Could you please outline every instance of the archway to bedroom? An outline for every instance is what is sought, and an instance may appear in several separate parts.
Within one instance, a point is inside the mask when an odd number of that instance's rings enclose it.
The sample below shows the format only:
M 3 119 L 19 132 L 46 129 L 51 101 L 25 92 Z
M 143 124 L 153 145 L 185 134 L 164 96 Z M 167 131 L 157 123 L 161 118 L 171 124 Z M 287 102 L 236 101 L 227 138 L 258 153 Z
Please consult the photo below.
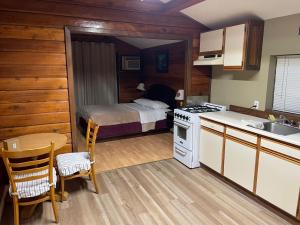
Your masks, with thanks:
M 188 81 L 188 69 L 190 38 L 183 36 L 127 32 L 98 29 L 92 29 L 69 27 L 66 31 L 66 38 L 70 103 L 73 142 L 76 150 L 84 149 L 86 126 L 89 118 L 100 125 L 95 151 L 96 161 L 96 171 L 100 172 L 140 164 L 172 158 L 173 154 L 172 111 L 178 105 L 175 99 L 176 91 L 185 89 Z

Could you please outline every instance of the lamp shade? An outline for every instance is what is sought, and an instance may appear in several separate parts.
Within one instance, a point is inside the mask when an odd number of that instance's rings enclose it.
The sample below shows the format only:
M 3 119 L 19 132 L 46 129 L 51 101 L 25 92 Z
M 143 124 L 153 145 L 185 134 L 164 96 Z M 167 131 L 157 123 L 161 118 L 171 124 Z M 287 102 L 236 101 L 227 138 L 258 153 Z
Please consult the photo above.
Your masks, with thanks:
M 143 83 L 139 83 L 136 89 L 142 91 L 146 91 L 145 86 L 145 84 Z
M 179 89 L 176 94 L 175 99 L 176 100 L 183 101 L 184 99 L 184 90 L 183 89 Z

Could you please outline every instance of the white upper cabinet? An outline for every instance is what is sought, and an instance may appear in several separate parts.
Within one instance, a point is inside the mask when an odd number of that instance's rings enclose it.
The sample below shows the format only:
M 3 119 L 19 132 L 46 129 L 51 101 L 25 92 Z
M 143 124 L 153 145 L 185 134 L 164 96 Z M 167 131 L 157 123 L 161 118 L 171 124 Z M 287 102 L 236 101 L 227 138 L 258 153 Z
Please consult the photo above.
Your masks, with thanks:
M 243 65 L 244 56 L 245 36 L 245 31 L 246 27 L 245 23 L 240 25 L 234 26 L 226 28 L 225 39 L 224 60 L 224 67 L 242 67 Z
M 223 65 L 225 70 L 258 70 L 260 69 L 264 27 L 264 22 L 260 20 L 252 20 L 245 23 L 217 30 L 206 32 L 200 34 L 200 49 L 199 58 L 194 63 L 194 65 Z
M 222 53 L 223 51 L 223 43 L 224 29 L 218 29 L 220 30 L 216 30 L 203 33 L 200 34 L 200 55 L 202 55 L 206 53 Z

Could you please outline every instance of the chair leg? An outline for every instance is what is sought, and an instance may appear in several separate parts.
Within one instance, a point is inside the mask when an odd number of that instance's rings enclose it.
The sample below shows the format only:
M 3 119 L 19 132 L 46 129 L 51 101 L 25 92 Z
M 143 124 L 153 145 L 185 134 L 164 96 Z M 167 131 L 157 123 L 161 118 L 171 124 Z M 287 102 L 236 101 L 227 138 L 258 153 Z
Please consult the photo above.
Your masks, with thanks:
M 99 192 L 99 190 L 96 177 L 95 172 L 94 166 L 92 164 L 91 170 L 91 174 L 92 180 L 94 184 L 97 195 Z
M 60 179 L 61 177 L 61 202 L 65 201 L 64 200 L 64 191 L 65 187 L 63 186 L 65 186 L 64 181 L 64 177 L 61 176 Z
M 55 218 L 55 222 L 58 223 L 58 212 L 56 202 L 55 195 L 55 191 L 53 186 L 51 186 L 50 189 L 50 196 L 53 210 Z
M 19 225 L 19 209 L 18 198 L 17 196 L 13 196 L 13 200 L 14 216 L 14 225 Z

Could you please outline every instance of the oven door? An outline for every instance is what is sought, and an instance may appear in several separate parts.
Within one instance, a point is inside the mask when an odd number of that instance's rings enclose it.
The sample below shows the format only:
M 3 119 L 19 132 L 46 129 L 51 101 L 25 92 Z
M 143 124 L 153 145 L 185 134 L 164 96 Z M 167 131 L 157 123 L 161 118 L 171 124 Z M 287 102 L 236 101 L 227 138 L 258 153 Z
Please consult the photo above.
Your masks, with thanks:
M 193 137 L 192 128 L 192 124 L 187 123 L 180 121 L 176 121 L 175 119 L 174 124 L 174 142 L 179 145 L 191 151 L 192 149 L 192 135 Z

